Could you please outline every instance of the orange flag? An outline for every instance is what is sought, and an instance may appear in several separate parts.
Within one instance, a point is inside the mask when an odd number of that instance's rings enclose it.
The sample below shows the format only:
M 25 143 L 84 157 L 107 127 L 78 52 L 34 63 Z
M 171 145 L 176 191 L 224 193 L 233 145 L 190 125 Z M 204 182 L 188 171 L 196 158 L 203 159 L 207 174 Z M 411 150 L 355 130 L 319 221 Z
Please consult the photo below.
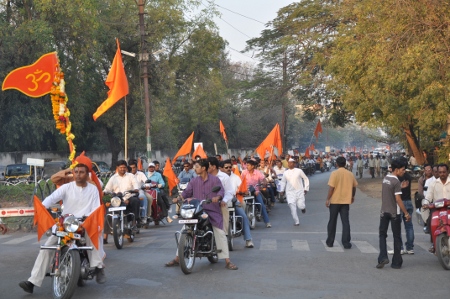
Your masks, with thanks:
M 266 152 L 271 150 L 272 146 L 276 147 L 278 149 L 278 153 L 282 153 L 282 144 L 279 125 L 278 122 L 275 126 L 262 143 L 257 147 L 255 151 L 256 151 L 261 159 L 264 159 Z
M 220 119 L 220 124 L 219 122 L 220 128 L 220 132 L 226 143 L 228 143 L 227 134 L 226 136 L 225 128 L 221 120 Z
M 31 97 L 35 97 L 35 98 L 43 96 L 51 91 L 52 84 L 58 61 L 57 54 L 55 51 L 42 56 L 33 64 L 15 69 L 8 74 L 4 80 L 2 86 L 2 90 L 15 89 Z
M 305 157 L 308 157 L 309 159 L 310 155 L 310 149 L 308 146 L 305 151 Z
M 35 214 L 34 215 L 34 225 L 36 225 L 37 223 L 38 241 L 39 241 L 44 233 L 49 229 L 55 224 L 55 221 L 36 195 L 34 195 L 34 200 L 33 198 Z
M 172 163 L 175 163 L 177 157 L 190 154 L 193 145 L 194 133 L 193 131 L 191 135 L 190 135 L 182 146 L 174 157 Z
M 320 120 L 320 118 L 315 129 L 314 134 L 316 138 L 316 142 L 317 141 L 319 133 L 322 133 L 322 128 Z
M 310 150 L 314 151 L 315 149 L 314 143 L 313 145 L 312 143 L 309 147 Z
M 141 158 L 138 158 L 137 162 L 138 166 L 137 164 L 137 169 L 141 171 L 142 169 L 143 171 L 143 167 Z
M 194 158 L 198 155 L 199 156 L 203 159 L 206 159 L 207 157 L 207 156 L 202 147 L 201 144 L 199 144 L 192 155 L 193 159 Z
M 83 227 L 85 228 L 86 232 L 91 240 L 93 245 L 98 249 L 99 247 L 99 238 L 104 226 L 105 207 L 102 203 L 95 211 L 90 214 L 82 224 Z
M 177 185 L 179 181 L 178 178 L 174 172 L 172 168 L 172 165 L 170 161 L 170 160 L 169 156 L 166 160 L 166 163 L 164 168 L 163 175 L 167 177 L 169 186 L 169 195 L 172 195 L 172 189 Z
M 242 179 L 241 185 L 239 187 L 238 191 L 236 195 L 237 199 L 242 203 L 243 203 L 243 199 L 244 195 L 243 194 L 247 193 L 248 190 L 247 189 L 246 177 L 244 176 Z
M 241 175 L 239 171 L 239 167 L 237 165 L 233 165 L 232 167 L 233 171 L 236 175 L 240 177 Z
M 120 45 L 118 39 L 116 39 L 117 46 L 117 50 L 109 73 L 105 83 L 109 88 L 108 94 L 108 98 L 99 106 L 93 116 L 94 121 L 114 105 L 118 101 L 129 93 L 128 81 L 127 80 L 122 60 L 120 49 Z

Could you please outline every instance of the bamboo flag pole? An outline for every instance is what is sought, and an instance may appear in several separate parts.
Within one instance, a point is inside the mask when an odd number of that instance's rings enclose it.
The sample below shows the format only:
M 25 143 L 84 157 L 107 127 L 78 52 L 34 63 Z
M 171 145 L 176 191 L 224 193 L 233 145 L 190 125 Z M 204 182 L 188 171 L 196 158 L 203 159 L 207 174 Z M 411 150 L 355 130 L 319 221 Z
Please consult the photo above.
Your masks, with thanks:
M 126 161 L 128 161 L 127 141 L 127 99 L 125 95 L 124 100 L 124 105 L 125 117 L 124 132 L 125 130 L 124 136 L 125 140 L 124 141 L 125 146 L 124 151 L 124 156 Z

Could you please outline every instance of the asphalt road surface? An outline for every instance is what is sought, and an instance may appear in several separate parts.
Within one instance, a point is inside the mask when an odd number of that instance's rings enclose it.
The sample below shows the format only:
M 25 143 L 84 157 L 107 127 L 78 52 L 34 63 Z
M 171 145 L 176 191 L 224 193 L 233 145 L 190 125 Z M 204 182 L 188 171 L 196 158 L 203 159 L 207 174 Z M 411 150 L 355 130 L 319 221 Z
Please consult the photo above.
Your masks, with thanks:
M 352 249 L 343 249 L 341 241 L 341 227 L 339 222 L 334 248 L 325 247 L 326 229 L 329 213 L 325 205 L 329 173 L 318 173 L 310 177 L 311 188 L 307 196 L 307 214 L 299 214 L 301 226 L 295 227 L 287 204 L 276 204 L 269 215 L 272 225 L 268 230 L 261 221 L 252 232 L 255 248 L 247 249 L 242 238 L 235 239 L 235 249 L 230 255 L 233 262 L 240 268 L 236 271 L 226 270 L 224 261 L 211 265 L 207 259 L 197 259 L 193 274 L 184 275 L 179 267 L 167 268 L 163 265 L 174 257 L 176 248 L 174 234 L 181 226 L 175 221 L 170 225 L 153 226 L 140 232 L 134 243 L 125 243 L 123 250 L 116 250 L 110 235 L 110 244 L 105 245 L 107 282 L 101 286 L 90 280 L 85 286 L 77 288 L 73 298 L 171 298 L 384 298 L 448 298 L 450 273 L 442 268 L 436 257 L 427 251 L 429 236 L 424 234 L 413 217 L 415 232 L 415 255 L 403 255 L 403 269 L 397 270 L 387 266 L 383 269 L 376 269 L 378 250 L 378 232 L 380 200 L 367 197 L 358 190 L 354 203 L 350 209 L 351 236 L 353 245 Z M 52 298 L 51 279 L 46 277 L 41 288 L 35 288 L 33 295 L 24 292 L 17 283 L 28 278 L 39 249 L 36 233 L 13 233 L 0 237 L 0 298 Z M 392 234 L 389 233 L 388 246 L 392 247 Z

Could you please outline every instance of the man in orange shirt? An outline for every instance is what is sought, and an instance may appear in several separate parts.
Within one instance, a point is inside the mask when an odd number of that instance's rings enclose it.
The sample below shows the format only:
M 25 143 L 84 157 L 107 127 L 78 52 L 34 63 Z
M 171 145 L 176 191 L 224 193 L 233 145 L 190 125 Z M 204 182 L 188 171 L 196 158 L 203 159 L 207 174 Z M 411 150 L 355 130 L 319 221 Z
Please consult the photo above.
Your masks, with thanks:
M 329 190 L 326 202 L 326 207 L 329 208 L 330 213 L 330 217 L 327 228 L 328 234 L 326 244 L 328 247 L 332 247 L 335 239 L 336 227 L 338 214 L 340 214 L 343 229 L 342 234 L 342 244 L 345 249 L 349 249 L 353 246 L 350 242 L 351 238 L 350 234 L 349 213 L 349 205 L 353 203 L 356 190 L 357 182 L 352 172 L 345 169 L 346 161 L 345 157 L 338 157 L 336 161 L 338 169 L 332 172 L 328 182 Z

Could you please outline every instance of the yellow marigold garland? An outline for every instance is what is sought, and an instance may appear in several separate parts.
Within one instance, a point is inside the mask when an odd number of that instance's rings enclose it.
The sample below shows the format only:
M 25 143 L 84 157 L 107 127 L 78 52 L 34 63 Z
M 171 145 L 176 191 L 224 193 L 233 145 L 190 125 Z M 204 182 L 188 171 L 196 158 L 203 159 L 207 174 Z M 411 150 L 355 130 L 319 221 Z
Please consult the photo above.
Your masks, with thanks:
M 61 71 L 59 63 L 56 65 L 56 69 L 52 87 L 50 93 L 52 105 L 52 110 L 54 118 L 56 125 L 56 129 L 62 134 L 66 134 L 66 139 L 69 144 L 70 153 L 69 160 L 72 162 L 75 157 L 76 150 L 75 149 L 75 145 L 73 144 L 73 140 L 75 136 L 71 131 L 72 125 L 69 118 L 70 112 L 67 106 L 68 98 L 65 92 L 65 86 L 64 73 Z

